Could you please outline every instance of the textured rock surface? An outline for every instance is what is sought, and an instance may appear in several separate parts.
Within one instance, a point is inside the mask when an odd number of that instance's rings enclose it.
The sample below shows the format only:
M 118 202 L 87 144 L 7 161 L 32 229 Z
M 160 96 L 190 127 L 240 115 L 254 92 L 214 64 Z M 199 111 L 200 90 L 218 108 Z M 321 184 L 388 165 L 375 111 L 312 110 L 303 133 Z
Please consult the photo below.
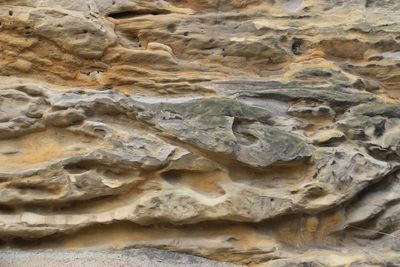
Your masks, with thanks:
M 400 111 L 400 4 L 394 0 L 245 0 L 104 0 L 74 1 L 0 0 L 0 237 L 3 247 L 30 249 L 101 249 L 154 248 L 205 257 L 214 260 L 252 266 L 400 266 Z
M 153 249 L 130 249 L 123 251 L 60 251 L 56 250 L 20 251 L 0 251 L 1 266 L 26 267 L 57 267 L 61 266 L 70 267 L 94 267 L 134 267 L 138 266 L 149 267 L 172 267 L 177 266 L 184 267 L 188 266 L 199 267 L 236 267 L 240 266 L 227 263 L 221 263 L 194 256 Z

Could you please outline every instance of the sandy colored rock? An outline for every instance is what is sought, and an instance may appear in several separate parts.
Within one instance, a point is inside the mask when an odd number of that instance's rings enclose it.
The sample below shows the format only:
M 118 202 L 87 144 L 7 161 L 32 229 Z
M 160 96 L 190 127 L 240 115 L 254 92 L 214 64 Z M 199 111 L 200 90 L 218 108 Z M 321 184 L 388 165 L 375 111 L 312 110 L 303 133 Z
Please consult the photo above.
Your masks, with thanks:
M 0 244 L 5 250 L 0 252 L 0 266 L 78 266 L 148 266 L 280 266 L 400 266 L 400 208 L 399 204 L 400 124 L 399 80 L 400 48 L 400 4 L 393 0 L 331 0 L 220 1 L 204 0 L 92 0 L 88 1 L 64 0 L 0 0 Z M 177 256 L 170 251 L 188 255 Z

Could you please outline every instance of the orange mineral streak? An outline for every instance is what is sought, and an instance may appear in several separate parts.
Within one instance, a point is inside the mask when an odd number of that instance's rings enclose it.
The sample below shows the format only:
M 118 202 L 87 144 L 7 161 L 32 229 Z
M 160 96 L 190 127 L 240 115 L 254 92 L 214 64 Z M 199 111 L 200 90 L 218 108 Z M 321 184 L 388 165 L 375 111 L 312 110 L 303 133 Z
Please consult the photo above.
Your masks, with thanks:
M 71 156 L 79 156 L 94 150 L 98 146 L 107 146 L 104 142 L 93 139 L 87 136 L 71 133 L 67 131 L 62 131 L 54 129 L 49 129 L 42 132 L 35 133 L 9 140 L 0 140 L 0 148 L 2 152 L 0 155 L 0 162 L 5 163 L 0 165 L 0 171 L 3 172 L 17 171 L 29 168 L 39 167 Z

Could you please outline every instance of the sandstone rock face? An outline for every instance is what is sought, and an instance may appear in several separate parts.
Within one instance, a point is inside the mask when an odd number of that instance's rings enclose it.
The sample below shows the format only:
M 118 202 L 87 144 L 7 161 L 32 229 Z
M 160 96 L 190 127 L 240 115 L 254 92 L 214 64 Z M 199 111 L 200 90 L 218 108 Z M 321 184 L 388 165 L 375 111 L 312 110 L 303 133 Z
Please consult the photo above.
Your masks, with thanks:
M 27 248 L 94 249 L 152 248 L 192 254 L 214 260 L 252 266 L 400 266 L 400 60 L 400 3 L 395 0 L 250 0 L 95 0 L 85 1 L 67 0 L 0 0 L 0 239 L 5 247 Z

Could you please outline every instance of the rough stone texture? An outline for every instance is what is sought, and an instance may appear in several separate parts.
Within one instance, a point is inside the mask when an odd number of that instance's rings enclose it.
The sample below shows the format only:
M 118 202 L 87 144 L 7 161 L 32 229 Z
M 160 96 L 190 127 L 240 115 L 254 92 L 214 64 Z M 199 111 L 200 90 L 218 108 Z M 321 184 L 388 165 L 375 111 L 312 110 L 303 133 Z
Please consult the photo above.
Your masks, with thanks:
M 0 0 L 0 238 L 3 248 L 105 250 L 104 254 L 86 254 L 82 262 L 93 256 L 107 261 L 111 249 L 150 248 L 190 254 L 214 260 L 249 266 L 400 266 L 400 67 L 400 3 L 395 0 L 169 0 L 56 0 Z M 14 251 L 0 254 L 8 265 L 14 254 L 35 253 Z M 178 264 L 161 253 L 167 267 Z M 38 253 L 39 261 L 50 261 L 47 255 Z M 59 252 L 63 261 L 69 252 Z
M 68 267 L 138 267 L 172 267 L 177 266 L 184 267 L 188 266 L 199 267 L 231 267 L 240 266 L 227 263 L 221 263 L 194 256 L 169 252 L 153 249 L 130 249 L 125 251 L 66 251 L 43 250 L 33 251 L 0 251 L 0 258 L 1 261 L 0 266 L 27 267 L 57 267 L 61 266 Z

